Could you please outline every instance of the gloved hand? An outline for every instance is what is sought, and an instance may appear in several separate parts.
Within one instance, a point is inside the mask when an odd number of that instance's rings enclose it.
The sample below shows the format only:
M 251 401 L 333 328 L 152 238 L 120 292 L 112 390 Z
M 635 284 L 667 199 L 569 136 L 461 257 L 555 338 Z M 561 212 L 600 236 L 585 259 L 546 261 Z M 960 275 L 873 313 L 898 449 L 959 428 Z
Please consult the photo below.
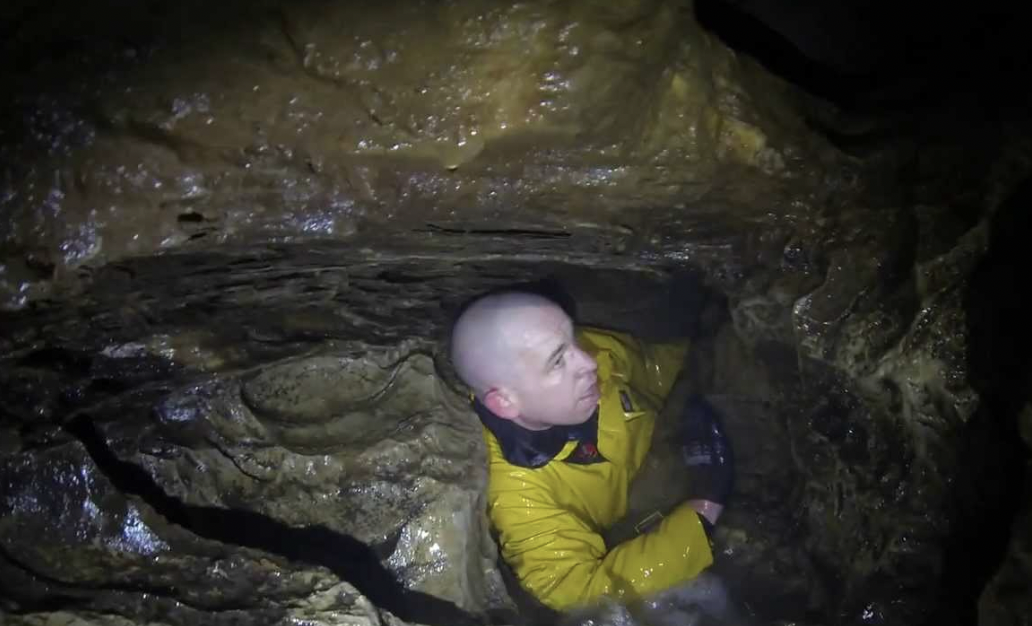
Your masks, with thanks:
M 734 466 L 733 450 L 721 424 L 720 417 L 715 408 L 701 396 L 693 395 L 688 399 L 682 412 L 679 426 L 682 458 L 689 472 L 691 499 L 708 500 L 721 505 L 725 504 L 733 488 L 734 478 Z

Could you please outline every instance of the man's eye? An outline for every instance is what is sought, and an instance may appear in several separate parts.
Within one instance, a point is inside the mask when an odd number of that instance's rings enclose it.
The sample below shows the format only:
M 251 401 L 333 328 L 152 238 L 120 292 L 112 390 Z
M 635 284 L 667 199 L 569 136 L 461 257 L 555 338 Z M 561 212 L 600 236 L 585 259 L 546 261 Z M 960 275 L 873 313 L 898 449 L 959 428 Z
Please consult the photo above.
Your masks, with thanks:
M 563 366 L 565 362 L 565 360 L 564 356 L 560 356 L 554 361 L 553 366 L 554 369 L 557 369 Z

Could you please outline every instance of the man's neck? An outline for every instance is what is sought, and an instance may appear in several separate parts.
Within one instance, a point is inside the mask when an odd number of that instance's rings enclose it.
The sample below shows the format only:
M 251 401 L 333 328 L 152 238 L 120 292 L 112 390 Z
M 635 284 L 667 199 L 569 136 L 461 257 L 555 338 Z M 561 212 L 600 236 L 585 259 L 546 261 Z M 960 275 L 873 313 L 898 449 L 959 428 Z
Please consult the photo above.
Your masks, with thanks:
M 553 427 L 551 425 L 525 419 L 521 417 L 516 417 L 511 419 L 512 422 L 526 430 L 538 432 L 547 430 Z

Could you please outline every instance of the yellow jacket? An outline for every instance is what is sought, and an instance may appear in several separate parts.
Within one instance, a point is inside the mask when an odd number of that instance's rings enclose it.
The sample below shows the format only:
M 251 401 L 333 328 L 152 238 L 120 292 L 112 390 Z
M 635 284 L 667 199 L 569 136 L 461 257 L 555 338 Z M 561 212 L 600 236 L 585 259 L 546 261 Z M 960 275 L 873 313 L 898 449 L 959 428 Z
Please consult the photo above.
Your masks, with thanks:
M 566 610 L 604 595 L 631 600 L 691 579 L 714 561 L 708 539 L 696 511 L 683 504 L 667 515 L 655 529 L 607 550 L 600 532 L 626 514 L 629 485 L 647 455 L 656 417 L 679 372 L 688 344 L 646 344 L 625 334 L 594 328 L 582 328 L 577 331 L 578 344 L 597 360 L 601 397 L 597 421 L 597 450 L 606 461 L 583 464 L 567 462 L 580 444 L 569 440 L 552 459 L 536 467 L 526 467 L 507 462 L 498 438 L 485 425 L 484 432 L 489 452 L 488 514 L 499 535 L 501 552 L 526 590 L 555 610 Z

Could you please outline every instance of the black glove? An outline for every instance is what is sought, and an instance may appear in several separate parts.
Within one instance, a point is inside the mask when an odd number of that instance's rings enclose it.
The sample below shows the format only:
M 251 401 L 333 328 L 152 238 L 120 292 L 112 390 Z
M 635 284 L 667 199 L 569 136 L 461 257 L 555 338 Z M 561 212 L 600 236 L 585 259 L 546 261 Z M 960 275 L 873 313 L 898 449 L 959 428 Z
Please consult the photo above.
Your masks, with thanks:
M 707 500 L 723 505 L 732 491 L 734 479 L 734 465 L 733 451 L 720 421 L 720 416 L 714 407 L 701 396 L 694 395 L 688 399 L 682 412 L 679 426 L 682 445 L 681 450 L 682 458 L 689 472 L 691 499 Z

